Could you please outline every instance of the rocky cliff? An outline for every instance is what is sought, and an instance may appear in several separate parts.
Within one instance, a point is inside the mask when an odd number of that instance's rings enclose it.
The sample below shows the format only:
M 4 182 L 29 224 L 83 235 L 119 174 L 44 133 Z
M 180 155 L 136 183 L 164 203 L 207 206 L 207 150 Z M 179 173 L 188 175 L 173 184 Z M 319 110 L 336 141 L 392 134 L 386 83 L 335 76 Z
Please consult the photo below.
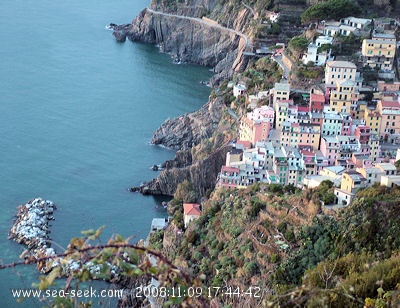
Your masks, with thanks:
M 161 0 L 156 0 L 152 2 L 151 8 L 145 9 L 137 16 L 129 28 L 124 28 L 122 38 L 125 34 L 131 41 L 138 41 L 153 44 L 157 44 L 162 51 L 168 53 L 178 61 L 194 63 L 213 68 L 215 75 L 211 81 L 212 85 L 225 78 L 230 78 L 234 72 L 243 70 L 247 64 L 247 60 L 242 53 L 250 44 L 249 40 L 241 31 L 249 17 L 249 10 L 242 7 L 235 12 L 236 21 L 227 28 L 210 19 L 200 18 L 207 12 L 212 11 L 219 1 L 215 0 L 198 0 L 181 2 L 177 5 Z M 217 175 L 225 161 L 226 154 L 230 147 L 225 146 L 213 151 L 211 155 L 203 159 L 198 159 L 193 148 L 203 140 L 211 137 L 217 129 L 225 106 L 221 98 L 217 98 L 208 102 L 197 112 L 166 120 L 154 134 L 151 142 L 177 150 L 175 159 L 164 163 L 165 168 L 157 178 L 139 188 L 132 189 L 148 194 L 158 194 L 173 195 L 179 183 L 186 179 L 193 182 L 199 195 L 204 195 L 207 190 L 214 188 Z
M 169 53 L 178 61 L 194 63 L 214 68 L 216 75 L 216 79 L 232 76 L 233 72 L 244 68 L 247 60 L 243 57 L 242 52 L 246 46 L 244 38 L 232 31 L 228 31 L 215 23 L 198 18 L 175 15 L 145 9 L 136 17 L 126 34 L 129 39 L 133 41 L 139 41 L 152 44 L 157 44 L 163 52 Z
M 214 134 L 218 127 L 222 114 L 226 107 L 222 98 L 218 97 L 209 101 L 199 110 L 195 112 L 186 114 L 175 119 L 168 119 L 154 132 L 151 143 L 168 147 L 177 151 L 174 159 L 168 161 L 163 164 L 164 170 L 162 170 L 157 178 L 139 187 L 132 188 L 131 191 L 139 191 L 144 194 L 167 195 L 173 195 L 179 183 L 186 179 L 193 182 L 198 194 L 203 196 L 207 190 L 214 188 L 216 179 L 222 165 L 225 164 L 226 154 L 231 147 L 224 145 L 224 140 L 217 143 L 223 146 L 218 146 L 210 155 L 203 159 L 197 159 L 196 146 L 204 139 L 210 138 Z
M 183 167 L 174 167 L 163 170 L 158 177 L 150 182 L 145 184 L 139 188 L 133 188 L 132 191 L 139 191 L 144 194 L 163 195 L 168 195 L 172 196 L 174 194 L 179 183 L 187 180 L 193 183 L 199 196 L 204 196 L 208 190 L 214 189 L 216 182 L 218 173 L 221 167 L 225 162 L 227 152 L 232 148 L 227 145 L 215 151 L 204 159 L 192 162 L 193 163 Z M 185 150 L 186 153 L 190 153 L 189 150 Z
M 154 132 L 151 143 L 163 145 L 169 148 L 177 150 L 183 150 L 188 149 L 195 145 L 199 144 L 202 139 L 211 137 L 218 125 L 223 109 L 226 108 L 221 98 L 217 98 L 207 103 L 199 110 L 195 112 L 186 114 L 172 120 L 168 119 Z

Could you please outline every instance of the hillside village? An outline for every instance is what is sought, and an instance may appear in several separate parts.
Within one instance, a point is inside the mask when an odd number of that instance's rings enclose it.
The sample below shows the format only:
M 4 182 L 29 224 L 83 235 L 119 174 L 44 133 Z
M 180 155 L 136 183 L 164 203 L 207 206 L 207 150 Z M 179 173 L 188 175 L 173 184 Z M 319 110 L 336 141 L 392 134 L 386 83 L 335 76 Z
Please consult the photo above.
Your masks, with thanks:
M 324 75 L 321 83 L 314 83 L 306 89 L 293 88 L 291 76 L 284 74 L 282 80 L 270 89 L 260 89 L 254 93 L 247 90 L 246 82 L 238 81 L 229 85 L 236 99 L 243 99 L 248 112 L 241 117 L 238 134 L 239 138 L 231 143 L 234 147 L 227 155 L 225 164 L 222 168 L 217 180 L 217 186 L 233 188 L 244 188 L 257 182 L 273 183 L 298 187 L 315 187 L 325 180 L 331 180 L 335 185 L 335 204 L 342 206 L 348 205 L 354 197 L 357 190 L 378 183 L 385 186 L 391 187 L 400 185 L 400 176 L 394 162 L 400 159 L 400 83 L 398 79 L 396 51 L 398 47 L 396 36 L 398 21 L 394 19 L 369 19 L 349 17 L 336 21 L 320 21 L 309 26 L 316 34 L 302 55 L 295 59 L 290 56 L 290 51 L 279 45 L 270 57 L 281 65 L 283 71 L 291 69 L 296 61 L 310 68 L 317 67 L 324 67 Z M 342 57 L 333 53 L 337 47 L 338 37 L 350 40 L 357 39 L 362 42 L 356 57 Z M 301 95 L 300 103 L 292 98 Z M 372 73 L 373 79 L 362 74 Z

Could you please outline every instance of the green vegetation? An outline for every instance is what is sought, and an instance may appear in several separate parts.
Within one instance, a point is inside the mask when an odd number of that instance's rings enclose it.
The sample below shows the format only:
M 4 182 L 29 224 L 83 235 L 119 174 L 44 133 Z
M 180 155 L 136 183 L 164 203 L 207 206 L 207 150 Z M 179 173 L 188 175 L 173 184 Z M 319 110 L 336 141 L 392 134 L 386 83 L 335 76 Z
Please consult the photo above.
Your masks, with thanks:
M 288 45 L 289 51 L 291 55 L 292 55 L 294 59 L 298 60 L 303 53 L 307 50 L 308 43 L 309 43 L 305 36 L 304 35 L 300 35 L 300 36 L 293 37 L 290 41 Z
M 301 15 L 301 19 L 303 23 L 305 23 L 314 20 L 327 20 L 331 19 L 338 20 L 345 17 L 352 16 L 356 16 L 361 13 L 360 7 L 350 0 L 330 0 L 323 3 L 319 3 L 310 7 Z
M 282 76 L 282 70 L 279 65 L 268 57 L 263 57 L 254 62 L 251 63 L 248 68 L 241 76 L 244 77 L 248 80 L 248 85 L 247 83 L 249 93 L 257 91 L 261 91 L 272 88 L 276 82 L 280 80 Z
M 323 74 L 323 70 L 319 67 L 300 67 L 296 72 L 297 77 L 302 78 L 311 79 L 315 79 L 322 78 Z
M 400 302 L 400 240 L 398 236 L 400 229 L 400 188 L 387 188 L 376 185 L 358 192 L 353 203 L 337 213 L 333 212 L 323 213 L 318 202 L 333 189 L 333 182 L 325 181 L 316 189 L 300 191 L 293 187 L 258 183 L 241 190 L 217 189 L 203 205 L 204 210 L 199 219 L 194 221 L 185 233 L 177 237 L 174 225 L 168 230 L 154 232 L 150 238 L 150 246 L 160 252 L 129 244 L 129 240 L 117 235 L 103 245 L 93 245 L 103 229 L 83 231 L 83 237 L 72 239 L 67 251 L 59 256 L 65 259 L 46 276 L 42 276 L 38 287 L 43 290 L 51 287 L 55 279 L 63 274 L 62 264 L 84 260 L 86 264 L 98 265 L 99 272 L 82 267 L 69 273 L 70 277 L 67 288 L 76 287 L 82 282 L 93 279 L 115 280 L 112 268 L 119 267 L 118 283 L 123 286 L 127 284 L 133 286 L 153 276 L 157 277 L 162 286 L 201 286 L 205 289 L 209 287 L 238 286 L 245 290 L 249 285 L 262 288 L 266 293 L 260 298 L 245 299 L 226 297 L 215 299 L 222 305 L 245 304 L 241 300 L 254 307 L 266 306 L 337 307 L 377 307 L 398 306 Z M 198 307 L 207 302 L 207 298 L 182 297 L 173 299 L 166 305 L 179 304 Z M 176 204 L 185 199 L 184 194 L 191 191 L 190 181 L 181 184 L 175 200 Z M 146 254 L 152 254 L 158 261 L 157 268 L 143 259 Z M 29 258 L 19 264 L 36 263 L 35 259 Z M 73 298 L 64 298 L 64 304 L 73 304 Z M 162 247 L 164 242 L 170 242 L 168 247 Z M 50 305 L 56 305 L 61 299 L 57 299 Z M 170 235 L 176 238 L 171 243 Z
M 291 306 L 295 305 L 306 306 L 326 305 L 348 307 L 371 303 L 388 302 L 388 296 L 396 291 L 400 282 L 399 257 L 400 240 L 396 236 L 400 230 L 400 222 L 398 218 L 400 214 L 400 188 L 388 189 L 379 185 L 359 191 L 353 204 L 337 213 L 322 214 L 319 202 L 330 203 L 334 197 L 332 181 L 324 181 L 318 188 L 303 191 L 293 190 L 280 185 L 267 185 L 258 183 L 244 190 L 217 190 L 206 204 L 204 212 L 191 231 L 190 236 L 193 240 L 182 241 L 176 249 L 176 260 L 183 256 L 186 261 L 187 270 L 197 276 L 202 275 L 212 277 L 211 286 L 219 286 L 237 283 L 258 285 L 273 289 L 277 293 L 268 297 L 268 302 Z M 203 256 L 200 262 L 196 256 L 199 252 Z M 187 242 L 193 243 L 188 247 Z

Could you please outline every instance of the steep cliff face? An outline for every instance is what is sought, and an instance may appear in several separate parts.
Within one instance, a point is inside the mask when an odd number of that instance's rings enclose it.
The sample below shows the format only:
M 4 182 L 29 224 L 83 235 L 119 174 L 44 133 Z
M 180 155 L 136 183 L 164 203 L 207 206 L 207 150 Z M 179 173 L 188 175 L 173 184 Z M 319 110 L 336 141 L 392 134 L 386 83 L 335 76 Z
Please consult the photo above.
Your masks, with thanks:
M 224 146 L 216 150 L 204 159 L 198 160 L 192 156 L 196 156 L 193 147 L 200 143 L 202 139 L 210 138 L 217 128 L 223 111 L 226 109 L 222 98 L 218 97 L 208 102 L 198 111 L 181 116 L 173 120 L 167 119 L 154 134 L 151 142 L 154 144 L 160 144 L 177 150 L 176 154 L 174 159 L 164 163 L 165 170 L 161 171 L 158 177 L 138 189 L 141 192 L 147 194 L 154 194 L 173 195 L 179 183 L 186 179 L 193 183 L 199 195 L 204 195 L 207 190 L 214 188 L 216 179 L 222 165 L 225 163 L 226 155 L 230 148 L 229 146 Z
M 235 70 L 243 66 L 236 64 L 244 61 L 240 54 L 246 46 L 242 37 L 211 22 L 189 17 L 184 17 L 156 12 L 145 8 L 136 18 L 127 33 L 127 37 L 133 41 L 139 41 L 147 43 L 159 45 L 161 50 L 170 54 L 175 58 L 183 62 L 187 62 L 194 63 L 214 68 L 215 73 L 221 75 L 221 77 L 231 76 Z
M 157 178 L 141 187 L 139 191 L 145 194 L 150 194 L 159 195 L 159 194 L 172 196 L 174 194 L 179 183 L 183 182 L 184 180 L 188 180 L 193 183 L 199 195 L 204 196 L 209 189 L 214 189 L 218 173 L 221 167 L 225 162 L 227 152 L 232 148 L 229 146 L 224 146 L 213 153 L 203 160 L 197 161 L 185 167 L 179 168 L 175 167 L 163 170 Z
M 231 77 L 235 71 L 243 70 L 247 64 L 247 60 L 242 53 L 248 46 L 249 41 L 245 35 L 240 32 L 249 19 L 249 10 L 241 8 L 235 11 L 235 22 L 229 25 L 229 29 L 212 20 L 205 18 L 201 18 L 204 14 L 211 11 L 220 4 L 221 0 L 197 0 L 173 2 L 162 0 L 154 0 L 151 5 L 151 9 L 145 9 L 137 16 L 125 34 L 132 41 L 137 41 L 158 45 L 163 52 L 167 52 L 180 61 L 194 63 L 213 68 L 215 75 L 211 81 L 212 86 L 222 79 Z M 221 167 L 225 162 L 225 156 L 230 147 L 223 147 L 215 151 L 205 159 L 200 160 L 194 159 L 192 147 L 198 144 L 204 139 L 210 138 L 216 131 L 225 105 L 221 97 L 207 103 L 197 112 L 184 115 L 173 120 L 167 119 L 154 134 L 151 143 L 160 144 L 178 151 L 175 159 L 164 163 L 166 169 L 161 172 L 159 176 L 139 189 L 142 193 L 173 195 L 179 183 L 186 179 L 193 182 L 199 195 L 204 195 L 207 190 L 214 188 L 216 179 Z
M 182 150 L 190 148 L 195 145 L 199 144 L 202 139 L 211 137 L 220 120 L 223 108 L 226 108 L 221 98 L 218 98 L 207 103 L 199 110 L 195 112 L 186 114 L 175 119 L 168 119 L 154 132 L 151 143 L 156 144 L 160 144 L 175 150 Z

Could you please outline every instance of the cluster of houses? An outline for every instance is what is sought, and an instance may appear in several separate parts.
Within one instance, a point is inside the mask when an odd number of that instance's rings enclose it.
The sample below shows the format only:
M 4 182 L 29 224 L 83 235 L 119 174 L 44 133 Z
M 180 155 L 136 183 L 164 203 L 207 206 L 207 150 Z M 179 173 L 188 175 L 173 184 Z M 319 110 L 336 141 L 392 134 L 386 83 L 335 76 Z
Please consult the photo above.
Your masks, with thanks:
M 363 65 L 379 69 L 382 78 L 394 78 L 394 74 L 393 67 L 395 58 L 396 44 L 395 30 L 397 26 L 397 22 L 392 19 L 369 19 L 349 17 L 338 21 L 322 22 L 316 25 L 318 36 L 315 41 L 310 43 L 307 50 L 302 59 L 304 64 L 312 63 L 318 66 L 324 66 L 329 61 L 333 60 L 331 48 L 328 48 L 335 44 L 335 39 L 339 36 L 343 36 L 348 37 L 352 35 L 358 37 L 368 37 L 362 40 L 361 55 Z
M 233 90 L 236 97 L 244 95 L 249 112 L 240 119 L 239 140 L 233 142 L 233 149 L 227 154 L 226 163 L 222 168 L 217 180 L 217 185 L 231 188 L 248 186 L 256 182 L 277 183 L 284 185 L 292 184 L 297 187 L 315 187 L 328 178 L 336 184 L 335 193 L 338 204 L 346 205 L 350 203 L 357 189 L 377 183 L 388 186 L 400 185 L 400 177 L 394 164 L 400 157 L 400 109 L 400 82 L 384 80 L 394 76 L 394 62 L 397 46 L 395 34 L 391 23 L 377 22 L 367 19 L 349 17 L 336 22 L 324 22 L 318 29 L 322 34 L 309 47 L 303 61 L 325 66 L 325 75 L 324 84 L 312 87 L 310 91 L 303 93 L 305 104 L 299 105 L 291 99 L 293 91 L 289 82 L 285 81 L 275 84 L 274 88 L 247 96 L 245 84 L 234 85 Z M 361 52 L 362 66 L 368 66 L 377 71 L 380 80 L 374 88 L 363 87 L 363 77 L 354 62 L 334 60 L 329 49 L 318 52 L 323 45 L 332 44 L 337 35 L 347 36 L 352 34 L 368 36 L 362 41 Z M 372 99 L 365 100 L 367 92 Z M 393 153 L 397 150 L 396 160 Z

